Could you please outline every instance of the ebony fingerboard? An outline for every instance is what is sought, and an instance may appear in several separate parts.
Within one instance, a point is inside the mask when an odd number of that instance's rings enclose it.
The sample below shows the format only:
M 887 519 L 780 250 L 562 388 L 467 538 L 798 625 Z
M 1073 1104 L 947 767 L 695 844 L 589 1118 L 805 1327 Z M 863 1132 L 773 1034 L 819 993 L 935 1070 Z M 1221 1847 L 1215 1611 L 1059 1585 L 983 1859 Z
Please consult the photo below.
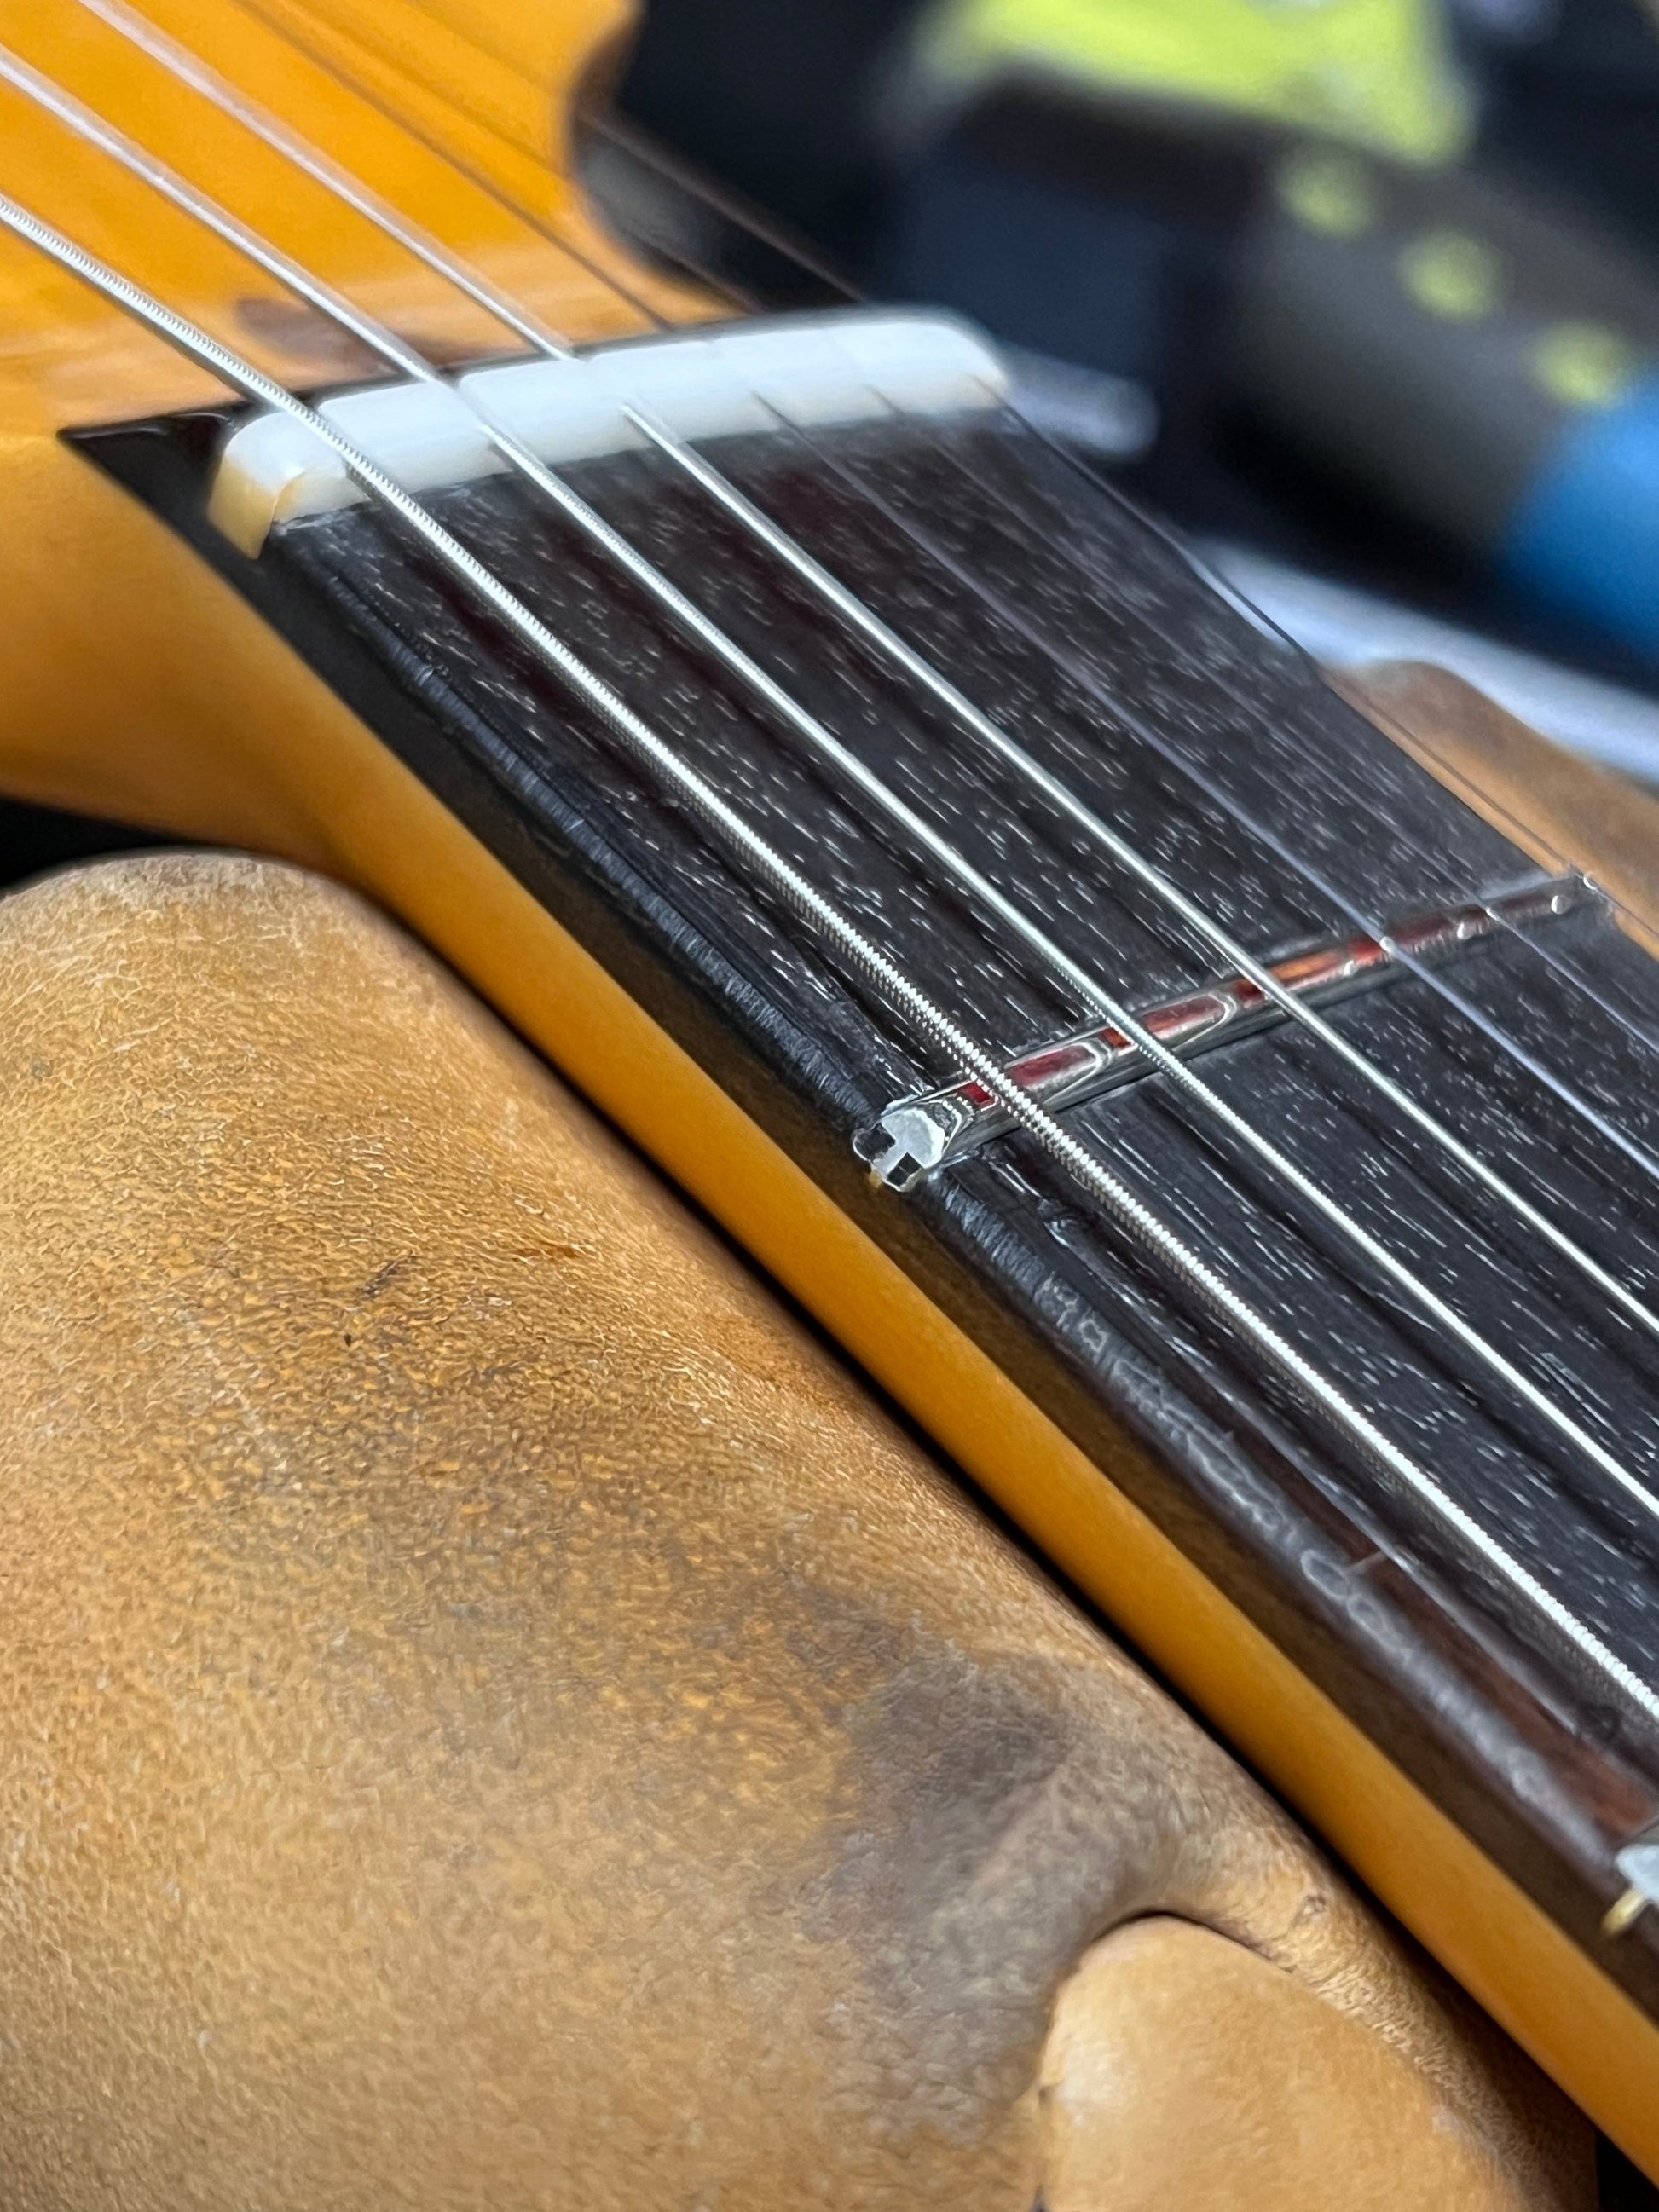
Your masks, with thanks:
M 853 1138 L 891 1102 L 951 1075 L 634 767 L 598 726 L 369 508 L 285 526 L 250 563 L 205 525 L 205 489 L 226 417 L 204 414 L 86 436 L 87 450 L 187 535 L 635 998 L 1387 1752 L 1641 2002 L 1659 2015 L 1659 1912 L 1607 1939 L 1614 1852 L 1659 1814 L 1659 1741 L 1409 1494 L 1401 1494 L 1158 1273 L 1027 1138 L 1008 1137 L 903 1197 L 870 1186 Z M 1524 884 L 1536 867 L 1331 693 L 1305 661 L 1212 591 L 1164 538 L 1008 416 L 725 441 L 710 457 L 1018 739 L 1259 955 Z M 1070 1126 L 1645 1679 L 1659 1681 L 1659 1524 L 1529 1413 L 1192 1103 L 1158 1076 L 1066 1114 Z M 1000 927 L 983 921 L 518 482 L 499 478 L 432 498 L 433 511 L 977 1039 L 1004 1055 L 1076 1028 L 1082 1012 Z M 1659 1301 L 1659 1186 L 1538 1072 L 1569 1080 L 1608 1128 L 1659 1157 L 1659 970 L 1595 908 L 1474 947 L 1443 974 L 1483 1021 L 1414 978 L 1340 1006 L 1328 1018 L 1636 1291 Z M 833 618 L 660 458 L 624 455 L 569 472 L 579 490 L 1086 967 L 1131 1003 L 1166 997 L 1215 973 L 1215 955 Z M 1659 1345 L 1609 1316 L 1592 1290 L 1306 1033 L 1291 1025 L 1208 1054 L 1203 1077 L 1659 1491 Z

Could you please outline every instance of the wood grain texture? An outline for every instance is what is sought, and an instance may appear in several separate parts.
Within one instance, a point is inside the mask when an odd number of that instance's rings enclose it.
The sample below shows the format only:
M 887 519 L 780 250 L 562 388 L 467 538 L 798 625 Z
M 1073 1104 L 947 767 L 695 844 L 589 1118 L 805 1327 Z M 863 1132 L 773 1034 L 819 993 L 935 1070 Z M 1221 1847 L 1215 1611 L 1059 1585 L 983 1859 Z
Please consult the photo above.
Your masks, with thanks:
M 0 594 L 11 615 L 0 636 L 0 788 L 5 795 L 327 862 L 331 831 L 289 782 L 295 726 L 331 720 L 298 664 L 157 531 L 59 443 L 59 430 L 221 396 L 215 382 L 18 240 L 0 243 Z M 232 0 L 155 0 L 141 12 L 302 138 L 573 343 L 584 343 L 719 312 L 705 295 L 656 278 L 591 221 L 574 181 L 545 161 L 519 150 L 501 176 L 291 37 L 262 9 Z M 24 60 L 184 173 L 191 182 L 442 362 L 501 351 L 507 334 L 481 309 L 137 51 L 75 0 L 0 0 L 0 40 Z M 300 391 L 374 372 L 353 342 L 202 228 L 136 185 L 9 89 L 0 89 L 8 187 L 36 211 Z M 547 51 L 562 12 L 572 69 L 616 16 L 584 3 L 539 15 Z M 398 0 L 373 12 L 384 40 L 437 28 L 430 8 Z M 461 67 L 445 83 L 452 118 L 466 109 L 470 77 Z M 542 112 L 552 131 L 559 88 L 549 84 Z M 532 12 L 508 10 L 532 36 Z
M 1378 663 L 1333 674 L 1335 685 L 1468 805 L 1549 866 L 1569 863 L 1592 875 L 1622 906 L 1650 946 L 1659 943 L 1659 799 L 1631 781 L 1565 751 L 1451 672 L 1426 663 Z

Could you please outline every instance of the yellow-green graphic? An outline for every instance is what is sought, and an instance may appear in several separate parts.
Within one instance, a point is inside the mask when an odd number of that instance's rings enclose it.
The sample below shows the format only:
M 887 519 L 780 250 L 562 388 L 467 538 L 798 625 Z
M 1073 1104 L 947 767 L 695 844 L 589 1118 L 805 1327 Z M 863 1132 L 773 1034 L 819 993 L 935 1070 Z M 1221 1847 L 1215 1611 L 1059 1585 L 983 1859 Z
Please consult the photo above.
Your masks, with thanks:
M 1058 73 L 1085 83 L 1209 105 L 1310 131 L 1417 161 L 1446 161 L 1463 150 L 1472 124 L 1468 100 L 1454 66 L 1435 0 L 951 0 L 933 16 L 923 51 L 933 69 L 961 82 L 1015 71 Z

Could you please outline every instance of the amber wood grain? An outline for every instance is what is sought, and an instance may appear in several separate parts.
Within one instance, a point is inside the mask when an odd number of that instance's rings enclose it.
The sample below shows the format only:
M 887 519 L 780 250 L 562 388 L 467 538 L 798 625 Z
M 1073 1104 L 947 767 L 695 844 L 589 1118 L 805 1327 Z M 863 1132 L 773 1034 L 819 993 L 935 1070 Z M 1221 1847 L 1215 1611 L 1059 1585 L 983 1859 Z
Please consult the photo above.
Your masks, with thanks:
M 325 818 L 290 791 L 294 733 L 313 710 L 305 672 L 154 526 L 59 443 L 60 430 L 222 397 L 214 383 L 18 240 L 0 240 L 0 786 L 9 796 L 267 847 L 328 866 L 333 841 Z M 458 16 L 399 0 L 374 9 L 242 5 L 239 0 L 149 0 L 146 19 L 561 334 L 584 343 L 719 312 L 709 298 L 660 281 L 592 222 L 579 187 L 557 161 L 557 122 L 576 82 L 622 19 L 614 0 L 508 9 L 507 59 L 481 48 Z M 195 185 L 442 362 L 501 350 L 507 336 L 487 315 L 72 0 L 0 0 L 0 39 L 26 62 L 176 167 Z M 318 314 L 9 90 L 0 91 L 6 187 L 43 216 L 296 389 L 311 390 L 367 374 L 373 366 Z M 485 127 L 491 73 L 530 69 L 541 81 L 518 94 L 520 121 L 542 117 L 538 150 Z
M 1659 945 L 1659 799 L 1614 772 L 1606 771 L 1562 750 L 1461 678 L 1430 664 L 1398 661 L 1345 671 L 1334 679 L 1340 690 L 1468 805 L 1547 866 L 1581 867 L 1619 902 L 1628 923 L 1653 949 Z
M 1501 2011 L 1512 1977 L 1492 1969 L 1516 1956 L 1516 1926 L 1553 1958 L 1557 1933 L 1525 1917 L 1499 1926 L 1473 1875 L 1466 1839 L 1444 1835 L 1391 1771 L 1370 1776 L 1365 1743 L 1346 1738 L 1304 1681 L 1255 1644 L 1212 1592 L 1157 1600 L 1112 1522 L 1120 1501 L 1043 1432 L 1032 1450 L 1030 1409 L 1006 1378 L 975 1369 L 977 1392 L 951 1387 L 965 1354 L 932 1309 L 904 1298 L 860 1245 L 856 1266 L 836 1263 L 856 1234 L 787 1176 L 731 1102 L 694 1086 L 649 1022 L 588 974 L 443 812 L 415 793 L 337 699 L 148 516 L 58 445 L 58 428 L 202 397 L 199 380 L 9 246 L 0 259 L 9 339 L 0 366 L 0 583 L 9 616 L 0 652 L 0 778 L 6 788 L 306 858 L 370 886 L 477 980 L 769 1261 L 986 1480 L 1022 1497 L 1032 1532 L 1150 1641 L 1192 1689 Z M 609 336 L 700 311 L 566 252 L 592 238 L 571 180 L 557 173 L 555 115 L 582 42 L 558 51 L 544 108 L 534 79 L 552 50 L 488 53 L 469 9 L 293 0 L 155 0 L 150 12 L 575 337 Z M 204 183 L 421 339 L 454 352 L 480 342 L 470 316 L 322 211 L 223 132 L 169 106 L 153 79 L 125 77 L 109 40 L 78 46 L 69 0 L 0 0 L 4 34 L 143 134 L 161 125 L 167 151 Z M 42 207 L 169 296 L 213 319 L 290 382 L 314 386 L 347 373 L 330 334 L 169 217 L 162 220 L 7 110 Z M 1630 2142 L 1651 2142 L 1646 2085 L 1618 1998 L 1594 1977 L 1578 1997 L 1604 2025 L 1592 2035 L 1545 1972 L 1529 1971 L 1509 2018 Z M 506 81 L 465 61 L 471 50 L 507 70 Z M 523 14 L 532 42 L 555 10 Z M 1582 2087 L 1569 2061 L 1597 2046 Z M 1571 2051 L 1554 2031 L 1572 2017 Z

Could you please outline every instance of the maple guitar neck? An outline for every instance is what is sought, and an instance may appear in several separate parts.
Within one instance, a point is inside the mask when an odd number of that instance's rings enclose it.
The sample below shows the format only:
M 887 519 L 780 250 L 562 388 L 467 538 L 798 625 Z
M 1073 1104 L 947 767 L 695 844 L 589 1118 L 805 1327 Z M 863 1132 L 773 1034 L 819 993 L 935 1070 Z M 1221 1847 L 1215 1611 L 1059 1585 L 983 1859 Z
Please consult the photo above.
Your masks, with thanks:
M 813 565 L 795 568 L 661 444 L 555 453 L 531 409 L 532 456 L 715 628 L 713 643 L 501 452 L 421 485 L 435 523 L 669 750 L 690 779 L 668 786 L 504 619 L 373 504 L 276 497 L 258 528 L 228 527 L 227 441 L 258 426 L 71 281 L 6 255 L 26 340 L 3 364 L 5 581 L 21 620 L 0 766 L 9 792 L 287 854 L 347 876 L 401 912 L 737 1235 L 1317 1824 L 1396 1911 L 1637 2156 L 1659 2167 L 1659 1916 L 1625 1911 L 1659 1805 L 1654 1530 L 1644 1504 L 1659 1361 L 1595 1271 L 1639 1306 L 1659 1283 L 1648 1067 L 1659 994 L 1645 945 L 1571 865 L 1470 808 L 1201 580 L 1168 543 L 982 395 L 746 424 L 702 417 L 693 451 Z M 673 327 L 712 308 L 607 240 L 562 175 L 563 92 L 617 21 L 546 10 L 501 33 L 489 9 L 172 1 L 152 18 L 561 337 L 653 343 L 673 404 Z M 111 223 L 107 174 L 40 120 L 17 196 L 310 395 L 361 382 L 374 357 L 175 209 Z M 0 8 L 4 38 L 120 126 L 197 149 L 196 180 L 263 233 L 294 228 L 285 161 L 90 9 Z M 310 179 L 307 258 L 430 362 L 488 363 L 512 349 L 486 309 Z M 704 787 L 986 1059 L 1004 1121 L 956 1130 L 962 1065 L 687 794 Z M 1052 1120 L 1234 1297 L 1224 1311 L 1070 1174 L 1042 1132 Z M 811 582 L 819 568 L 946 684 L 932 686 Z M 1397 1105 L 1406 1091 L 1531 1213 L 1516 1210 Z M 1085 814 L 1182 893 L 1208 935 L 1097 838 Z M 900 1114 L 945 1133 L 938 1158 L 892 1152 Z M 1045 1091 L 1057 1067 L 1129 1048 L 1144 1057 Z M 36 558 L 26 519 L 51 501 L 58 562 Z M 1263 1138 L 1348 1224 L 1283 1179 Z M 1188 1088 L 1110 1007 L 1202 1081 Z M 1359 1429 L 1297 1378 L 1320 1376 Z

